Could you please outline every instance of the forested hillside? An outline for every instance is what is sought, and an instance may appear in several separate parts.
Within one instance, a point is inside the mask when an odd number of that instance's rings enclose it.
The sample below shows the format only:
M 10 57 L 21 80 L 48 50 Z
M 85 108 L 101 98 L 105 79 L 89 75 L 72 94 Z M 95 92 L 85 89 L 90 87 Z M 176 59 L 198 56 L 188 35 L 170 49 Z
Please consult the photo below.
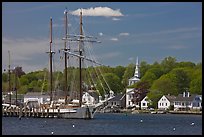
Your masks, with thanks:
M 140 66 L 141 80 L 137 83 L 131 87 L 137 88 L 146 88 L 143 90 L 148 90 L 148 97 L 154 101 L 156 101 L 164 94 L 178 95 L 184 91 L 188 90 L 192 94 L 202 94 L 202 62 L 197 64 L 190 62 L 177 62 L 176 58 L 172 57 L 166 57 L 160 62 L 155 61 L 153 64 L 148 64 L 147 62 L 143 61 L 140 62 Z M 130 64 L 126 66 L 109 67 L 103 66 L 93 68 L 95 67 L 84 68 L 82 75 L 87 79 L 83 79 L 84 86 L 84 90 L 87 89 L 93 88 L 93 85 L 97 85 L 95 89 L 99 90 L 100 95 L 104 95 L 104 90 L 107 91 L 112 90 L 116 93 L 124 93 L 128 85 L 128 79 L 134 76 L 135 64 Z M 14 89 L 17 83 L 18 94 L 24 94 L 28 92 L 45 92 L 49 91 L 49 73 L 48 69 L 37 70 L 34 72 L 24 73 L 21 67 L 16 67 L 16 69 L 11 72 L 11 88 Z M 78 72 L 78 68 L 70 67 L 72 68 L 68 68 L 68 81 L 67 83 L 70 90 L 74 89 L 75 91 L 79 88 L 77 79 L 79 76 Z M 53 87 L 55 89 L 63 90 L 65 82 L 63 72 L 53 72 L 53 78 L 54 82 Z M 8 71 L 4 71 L 2 74 L 2 91 L 8 91 Z M 108 83 L 110 87 L 106 86 L 101 86 L 101 82 L 102 84 Z M 74 88 L 72 85 L 73 81 L 74 81 Z M 141 85 L 146 85 L 143 87 Z M 106 81 L 102 80 L 105 79 Z

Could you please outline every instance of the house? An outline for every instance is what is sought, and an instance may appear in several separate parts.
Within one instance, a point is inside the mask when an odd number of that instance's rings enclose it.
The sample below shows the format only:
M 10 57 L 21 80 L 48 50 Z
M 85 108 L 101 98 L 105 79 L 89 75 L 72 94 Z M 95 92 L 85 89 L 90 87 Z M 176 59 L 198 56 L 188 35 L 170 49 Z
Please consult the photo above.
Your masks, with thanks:
M 147 97 L 147 95 L 148 91 L 142 91 L 139 89 L 135 88 L 133 91 L 132 95 L 132 99 L 131 102 L 133 103 L 133 107 L 129 107 L 129 108 L 142 109 L 147 109 L 150 102 L 151 104 L 151 102 Z
M 140 103 L 141 105 L 141 109 L 143 110 L 147 110 L 150 103 L 151 103 L 151 99 L 150 101 L 146 95 L 141 101 Z
M 130 86 L 138 82 L 139 80 L 140 82 L 140 76 L 139 61 L 137 56 L 135 71 L 134 76 L 128 80 L 128 86 Z M 135 107 L 135 105 L 132 101 L 134 92 L 134 88 L 127 88 L 126 91 L 126 108 L 130 108 Z
M 158 109 L 161 110 L 166 110 L 171 108 L 169 107 L 174 105 L 174 101 L 176 97 L 176 96 L 171 95 L 173 96 L 169 95 L 163 95 L 158 102 Z
M 25 94 L 24 97 L 24 103 L 30 108 L 35 107 L 39 107 L 40 104 L 44 104 L 49 103 L 50 99 L 50 95 L 49 95 L 46 93 L 41 94 L 40 92 L 29 92 Z
M 88 90 L 90 91 L 84 93 L 82 97 L 82 101 L 84 104 L 91 105 L 95 104 L 99 102 L 99 97 L 96 91 L 92 90 Z
M 23 103 L 24 95 L 22 94 L 17 94 L 17 97 L 16 95 L 16 91 L 11 91 L 11 95 L 9 92 L 2 92 L 2 103 L 10 104 L 11 101 L 11 104 L 16 104 L 16 96 L 17 98 L 17 105 L 19 105 Z
M 187 110 L 198 109 L 202 109 L 202 96 L 200 95 L 194 95 L 192 94 L 191 96 L 189 92 L 183 92 L 183 94 L 179 94 L 176 98 L 174 102 L 174 108 L 175 112 L 177 110 Z
M 111 108 L 117 107 L 118 108 L 125 108 L 125 94 L 118 94 L 114 96 L 114 97 L 107 101 L 107 106 Z
M 130 108 L 135 107 L 135 105 L 132 101 L 134 93 L 134 88 L 129 88 L 127 89 L 126 90 L 126 108 Z
M 192 103 L 193 103 L 192 109 L 195 109 L 202 110 L 202 95 L 196 95 L 196 97 L 194 99 Z

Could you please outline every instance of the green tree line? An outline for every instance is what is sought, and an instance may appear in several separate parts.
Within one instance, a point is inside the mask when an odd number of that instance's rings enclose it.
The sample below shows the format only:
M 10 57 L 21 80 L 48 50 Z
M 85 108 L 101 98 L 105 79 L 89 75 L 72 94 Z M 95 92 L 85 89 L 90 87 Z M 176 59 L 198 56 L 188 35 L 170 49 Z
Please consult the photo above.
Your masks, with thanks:
M 161 96 L 165 94 L 176 95 L 180 94 L 187 90 L 192 94 L 202 94 L 202 63 L 184 62 L 177 62 L 176 58 L 170 56 L 163 59 L 160 63 L 156 61 L 152 64 L 148 64 L 147 62 L 143 61 L 140 62 L 140 70 L 141 80 L 137 83 L 130 87 L 136 88 L 144 82 L 148 91 L 148 96 L 153 102 L 157 102 Z M 84 85 L 83 90 L 90 89 L 95 85 L 96 88 L 102 96 L 107 93 L 110 89 L 114 91 L 114 93 L 125 93 L 126 89 L 128 86 L 128 79 L 133 77 L 135 69 L 135 64 L 132 63 L 126 66 L 115 66 L 117 67 L 103 66 L 83 68 L 82 73 L 83 80 Z M 17 83 L 18 94 L 24 94 L 28 92 L 45 92 L 49 91 L 50 84 L 49 79 L 50 75 L 48 69 L 39 70 L 34 72 L 24 73 L 22 69 L 17 68 L 11 72 L 11 88 L 15 88 L 16 84 Z M 79 69 L 74 67 L 69 67 L 67 70 L 68 78 L 67 85 L 69 90 L 73 90 L 75 91 L 79 90 L 79 72 L 78 74 Z M 64 72 L 57 71 L 53 73 L 53 89 L 57 89 L 64 90 L 65 83 Z M 2 91 L 8 91 L 8 72 L 4 71 L 2 74 Z M 17 75 L 17 82 L 16 81 L 16 73 Z M 108 85 L 105 84 L 108 83 Z

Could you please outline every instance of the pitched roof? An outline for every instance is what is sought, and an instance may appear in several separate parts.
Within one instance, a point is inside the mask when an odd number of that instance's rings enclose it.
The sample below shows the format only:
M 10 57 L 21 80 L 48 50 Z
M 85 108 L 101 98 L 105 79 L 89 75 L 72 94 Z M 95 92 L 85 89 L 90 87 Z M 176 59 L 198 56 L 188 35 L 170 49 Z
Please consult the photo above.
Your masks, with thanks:
M 89 94 L 96 99 L 99 98 L 99 94 L 98 96 L 97 92 L 93 91 L 88 91 Z
M 176 96 L 170 95 L 165 95 L 166 98 L 171 102 L 173 102 L 176 98 Z
M 191 95 L 188 97 L 183 97 L 182 93 L 181 95 L 180 93 L 175 99 L 174 101 L 193 101 L 196 96 L 197 95 Z
M 117 94 L 117 95 L 109 100 L 110 101 L 119 101 L 123 99 L 124 95 L 125 94 Z
M 45 95 L 49 96 L 49 94 L 48 93 L 34 92 L 27 92 L 24 96 L 24 97 L 27 96 L 25 97 L 30 96 L 45 96 Z
M 139 81 L 140 79 L 138 77 L 134 76 L 128 80 L 133 81 Z

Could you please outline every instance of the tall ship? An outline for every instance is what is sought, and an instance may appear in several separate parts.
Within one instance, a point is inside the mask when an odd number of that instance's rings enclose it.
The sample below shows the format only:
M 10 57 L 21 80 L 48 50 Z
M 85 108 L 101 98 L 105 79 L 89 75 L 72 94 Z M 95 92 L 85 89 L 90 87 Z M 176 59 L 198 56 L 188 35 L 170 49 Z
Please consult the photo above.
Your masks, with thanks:
M 65 97 L 65 101 L 63 105 L 59 106 L 56 106 L 57 102 L 53 100 L 53 88 L 52 63 L 52 58 L 54 53 L 55 53 L 52 49 L 52 17 L 50 20 L 50 49 L 48 53 L 50 57 L 50 104 L 49 109 L 50 107 L 50 113 L 54 113 L 58 112 L 61 118 L 73 118 L 90 119 L 94 118 L 94 116 L 98 108 L 104 104 L 107 101 L 112 98 L 114 94 L 112 90 L 110 90 L 110 94 L 106 94 L 104 100 L 101 100 L 101 96 L 100 95 L 100 100 L 99 102 L 90 104 L 84 101 L 82 101 L 82 95 L 86 93 L 85 87 L 86 85 L 83 79 L 86 75 L 82 73 L 87 69 L 83 68 L 84 62 L 87 61 L 91 63 L 91 64 L 95 64 L 101 66 L 102 64 L 92 59 L 87 57 L 85 51 L 84 47 L 84 43 L 89 42 L 91 43 L 98 42 L 96 37 L 90 36 L 85 36 L 83 33 L 83 29 L 82 24 L 83 26 L 82 17 L 82 9 L 80 12 L 80 24 L 79 22 L 80 27 L 79 31 L 80 33 L 78 35 L 74 34 L 68 34 L 68 30 L 67 15 L 68 14 L 67 10 L 64 11 L 65 17 L 65 37 L 61 39 L 64 40 L 64 49 L 60 49 L 64 54 L 64 76 L 65 82 L 64 87 Z M 70 89 L 67 83 L 70 83 L 67 75 L 69 67 L 68 66 L 68 62 L 72 60 L 71 59 L 77 60 L 77 62 L 79 62 L 74 64 L 78 64 L 77 69 L 76 69 L 79 74 L 77 75 L 79 80 L 75 84 L 76 88 L 79 92 L 75 92 L 75 96 L 71 96 L 71 94 L 68 88 Z M 73 48 L 67 43 L 73 43 L 78 44 L 78 48 Z M 109 89 L 111 88 L 108 85 Z M 77 83 L 78 85 L 77 87 L 76 85 Z
M 46 98 L 47 102 L 42 102 L 39 100 L 46 100 L 43 97 L 44 93 L 41 92 L 42 95 L 38 97 L 37 101 L 37 105 L 29 104 L 32 99 L 25 101 L 25 94 L 24 97 L 24 101 L 23 105 L 18 106 L 11 103 L 2 103 L 3 111 L 1 112 L 7 116 L 19 116 L 19 118 L 26 116 L 43 117 L 47 118 L 50 117 L 55 117 L 69 119 L 93 119 L 98 109 L 102 109 L 105 105 L 108 100 L 114 97 L 114 92 L 110 88 L 108 84 L 102 74 L 101 70 L 96 70 L 96 68 L 104 65 L 96 61 L 94 57 L 90 56 L 91 52 L 88 50 L 89 54 L 85 53 L 88 51 L 85 48 L 85 43 L 100 43 L 96 37 L 84 35 L 83 30 L 82 14 L 82 10 L 80 11 L 79 20 L 79 34 L 68 34 L 68 15 L 67 8 L 64 12 L 65 33 L 62 39 L 64 43 L 64 48 L 59 50 L 62 54 L 63 57 L 60 56 L 60 60 L 63 60 L 64 69 L 63 77 L 60 78 L 64 81 L 60 83 L 60 84 L 56 82 L 56 75 L 53 75 L 54 71 L 54 64 L 53 59 L 55 52 L 52 48 L 53 41 L 52 34 L 52 18 L 50 18 L 50 33 L 49 50 L 47 53 L 49 56 L 49 66 L 48 77 L 49 85 L 47 82 L 48 88 L 48 95 L 50 99 Z M 83 95 L 89 95 L 88 88 L 95 92 L 99 92 L 98 101 L 89 101 L 93 98 L 88 98 L 88 100 L 82 98 Z M 61 86 L 61 89 L 64 94 L 64 99 L 63 101 L 56 98 L 55 94 L 58 89 L 55 87 L 58 87 Z M 103 94 L 101 95 L 96 85 L 102 85 L 104 84 L 107 86 L 102 86 Z M 95 73 L 91 72 L 85 73 L 85 72 L 90 64 L 92 65 L 90 68 L 95 71 Z M 88 76 L 94 75 L 97 74 L 94 79 L 90 78 L 87 80 L 84 79 L 89 77 Z M 100 78 L 102 79 L 96 84 L 96 78 Z M 9 75 L 10 73 L 10 65 L 9 67 Z M 85 83 L 90 82 L 89 85 Z M 69 71 L 70 68 L 73 71 Z M 102 99 L 102 95 L 104 98 Z

